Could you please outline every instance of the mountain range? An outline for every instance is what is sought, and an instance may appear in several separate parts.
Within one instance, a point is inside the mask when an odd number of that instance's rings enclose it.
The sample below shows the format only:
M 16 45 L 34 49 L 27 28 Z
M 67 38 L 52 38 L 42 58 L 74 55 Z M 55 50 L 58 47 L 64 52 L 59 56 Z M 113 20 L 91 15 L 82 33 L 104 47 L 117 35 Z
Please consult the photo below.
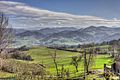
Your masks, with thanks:
M 46 28 L 38 30 L 25 30 L 22 32 L 17 33 L 15 34 L 16 36 L 16 41 L 15 43 L 30 45 L 47 45 L 45 46 L 50 45 L 74 45 L 86 43 L 92 43 L 92 42 L 96 43 L 100 43 L 106 41 L 114 40 L 115 39 L 119 39 L 120 37 L 120 30 L 119 26 L 118 28 L 112 28 L 104 26 L 94 27 L 96 26 L 90 26 L 90 27 L 78 29 L 73 27 L 74 28 L 70 27 L 54 28 Z

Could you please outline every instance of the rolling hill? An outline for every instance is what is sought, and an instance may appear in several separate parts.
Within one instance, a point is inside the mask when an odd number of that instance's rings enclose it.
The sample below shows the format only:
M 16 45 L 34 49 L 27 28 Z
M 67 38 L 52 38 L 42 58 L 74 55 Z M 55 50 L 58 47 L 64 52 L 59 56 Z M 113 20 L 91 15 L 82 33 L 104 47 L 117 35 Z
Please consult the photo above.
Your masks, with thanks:
M 21 33 L 16 34 L 16 43 L 18 39 L 21 40 L 21 39 L 25 42 L 32 41 L 34 44 L 34 42 L 38 42 L 37 45 L 57 45 L 55 44 L 62 45 L 76 45 L 74 44 L 78 45 L 77 44 L 89 43 L 93 42 L 98 43 L 105 41 L 111 41 L 109 40 L 119 39 L 120 37 L 120 28 L 111 28 L 103 26 L 98 27 L 92 26 L 90 26 L 90 27 L 78 29 L 76 28 L 62 27 L 64 28 L 46 28 L 38 30 L 30 30 L 29 32 L 29 30 L 21 32 Z M 31 42 L 30 44 L 32 44 Z

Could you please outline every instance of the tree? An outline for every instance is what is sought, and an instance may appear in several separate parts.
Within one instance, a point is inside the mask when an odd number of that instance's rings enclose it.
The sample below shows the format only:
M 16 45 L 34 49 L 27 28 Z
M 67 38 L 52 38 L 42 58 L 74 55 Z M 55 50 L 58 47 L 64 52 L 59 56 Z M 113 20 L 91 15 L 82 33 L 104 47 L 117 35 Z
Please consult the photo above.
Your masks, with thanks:
M 89 71 L 91 67 L 95 61 L 94 60 L 96 56 L 96 52 L 94 46 L 89 48 L 90 49 L 86 49 L 86 48 L 83 44 L 84 52 L 84 80 L 86 77 L 86 72 L 88 76 L 89 75 Z
M 8 16 L 7 18 L 3 12 L 0 12 L 0 57 L 2 58 L 6 57 L 5 53 L 2 55 L 1 53 L 6 51 L 6 49 L 9 45 L 11 41 L 11 28 L 8 27 Z M 1 59 L 0 62 L 0 67 L 2 67 L 4 62 L 2 61 L 5 61 Z
M 86 57 L 85 56 L 86 61 L 85 59 L 86 69 L 86 73 L 89 74 L 89 70 L 92 65 L 94 62 L 94 58 L 96 54 L 95 53 L 94 49 L 89 49 L 88 54 L 89 55 L 85 55 Z
M 11 41 L 11 36 L 12 30 L 8 25 L 8 16 L 7 18 L 3 12 L 0 12 L 0 53 L 1 55 L 2 51 L 4 51 L 9 45 Z
M 51 57 L 53 60 L 56 70 L 57 77 L 59 77 L 59 73 L 58 70 L 59 72 L 58 68 L 57 59 L 57 54 L 56 49 L 54 53 L 51 53 L 49 52 L 51 56 Z
M 78 62 L 80 62 L 82 58 L 82 55 L 78 56 L 74 56 L 73 55 L 72 60 L 70 64 L 73 64 L 71 65 L 75 66 L 76 70 L 77 73 L 78 71 L 78 66 L 79 66 Z

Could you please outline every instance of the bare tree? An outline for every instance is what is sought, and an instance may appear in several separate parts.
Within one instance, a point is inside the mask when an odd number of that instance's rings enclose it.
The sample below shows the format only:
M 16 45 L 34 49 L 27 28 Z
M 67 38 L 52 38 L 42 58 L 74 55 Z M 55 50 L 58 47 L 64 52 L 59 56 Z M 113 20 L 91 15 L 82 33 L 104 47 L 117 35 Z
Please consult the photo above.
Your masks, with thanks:
M 54 53 L 49 52 L 51 56 L 51 57 L 53 60 L 56 70 L 57 77 L 58 75 L 59 77 L 59 73 L 58 70 L 59 72 L 58 68 L 57 59 L 57 54 L 56 49 Z
M 7 18 L 3 12 L 0 12 L 0 53 L 0 57 L 3 58 L 7 56 L 4 54 L 5 55 L 1 54 L 3 52 L 5 52 L 5 50 L 9 45 L 9 44 L 11 41 L 11 36 L 10 38 L 11 34 L 11 28 L 8 27 L 8 16 Z M 2 59 L 0 59 L 0 67 L 2 67 L 4 63 L 4 60 Z
M 8 25 L 8 16 L 7 18 L 3 12 L 0 12 L 0 53 L 1 55 L 2 51 L 6 50 L 4 49 L 8 47 L 11 41 L 11 30 L 12 30 Z
M 86 56 L 86 50 L 84 46 L 84 79 L 86 79 L 86 63 L 87 65 Z
M 94 62 L 94 60 L 96 56 L 96 52 L 93 45 L 93 48 L 86 49 L 84 45 L 83 48 L 84 46 L 84 80 L 86 77 L 86 72 L 88 76 L 89 72 L 89 71 L 91 67 Z
M 96 54 L 95 53 L 94 49 L 90 49 L 88 52 L 88 55 L 86 59 L 86 70 L 87 74 L 89 74 L 89 70 L 94 62 L 94 58 Z

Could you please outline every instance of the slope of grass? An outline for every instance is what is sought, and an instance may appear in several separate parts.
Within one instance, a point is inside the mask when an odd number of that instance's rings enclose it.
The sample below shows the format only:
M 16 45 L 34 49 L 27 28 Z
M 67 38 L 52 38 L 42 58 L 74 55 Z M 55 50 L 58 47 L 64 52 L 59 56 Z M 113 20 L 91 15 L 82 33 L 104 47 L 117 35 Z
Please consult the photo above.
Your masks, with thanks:
M 50 55 L 55 53 L 55 50 L 54 49 L 50 49 L 45 47 L 37 47 L 39 48 L 34 48 L 30 50 L 29 51 L 30 56 L 31 55 L 34 60 L 33 62 L 37 63 L 35 62 L 40 63 L 44 62 L 42 63 L 46 64 L 51 64 L 53 62 L 51 57 L 52 56 Z M 58 63 L 59 61 L 62 65 L 62 63 L 68 64 L 70 59 L 70 57 L 77 55 L 79 55 L 79 53 L 67 52 L 69 51 L 56 50 L 57 55 L 58 59 Z
M 34 48 L 33 48 L 28 51 L 29 55 L 31 55 L 31 57 L 35 60 L 31 61 L 24 61 L 20 60 L 20 62 L 27 63 L 35 63 L 42 64 L 46 65 L 46 70 L 50 72 L 51 74 L 55 75 L 56 73 L 55 67 L 53 61 L 51 57 L 51 53 L 52 55 L 55 51 L 55 49 L 51 49 L 44 47 L 36 47 Z M 71 59 L 72 56 L 76 56 L 81 54 L 82 53 L 75 52 L 71 52 L 59 50 L 56 51 L 57 55 L 57 58 L 58 68 L 61 69 L 63 64 L 65 66 L 63 67 L 67 70 L 69 69 L 71 79 L 72 78 L 76 78 L 80 76 L 83 72 L 84 69 L 83 64 L 83 58 L 81 62 L 79 62 L 79 69 L 78 67 L 79 72 L 76 72 L 75 67 L 72 65 L 70 65 Z M 94 61 L 92 69 L 95 70 L 103 70 L 103 65 L 105 64 L 110 65 L 112 61 L 112 59 L 110 57 L 110 55 L 105 54 L 107 55 L 97 55 L 97 56 Z M 6 73 L 2 73 L 4 72 L 0 73 L 0 77 L 7 77 L 12 76 L 12 74 Z M 92 78 L 95 76 L 98 77 L 95 75 L 91 75 L 89 76 L 87 77 L 89 78 L 93 77 Z
M 38 48 L 34 48 L 30 50 L 29 49 L 29 54 L 31 55 L 34 60 L 33 62 L 36 63 L 41 63 L 46 65 L 48 70 L 53 74 L 57 73 L 56 72 L 53 61 L 50 55 L 54 53 L 55 50 L 54 49 L 50 49 L 45 47 L 36 47 Z M 57 50 L 57 56 L 58 56 L 57 60 L 59 69 L 61 69 L 62 64 L 64 64 L 65 69 L 69 69 L 70 73 L 71 73 L 71 77 L 79 76 L 82 71 L 83 73 L 83 59 L 80 63 L 79 61 L 79 72 L 77 72 L 76 74 L 75 69 L 73 65 L 70 65 L 71 59 L 71 57 L 77 55 L 81 54 L 82 53 L 71 52 L 59 50 Z M 96 56 L 95 61 L 93 65 L 95 66 L 91 67 L 96 70 L 96 69 L 100 69 L 103 70 L 103 65 L 105 64 L 110 65 L 112 61 L 112 60 L 109 55 L 97 55 L 97 58 Z

